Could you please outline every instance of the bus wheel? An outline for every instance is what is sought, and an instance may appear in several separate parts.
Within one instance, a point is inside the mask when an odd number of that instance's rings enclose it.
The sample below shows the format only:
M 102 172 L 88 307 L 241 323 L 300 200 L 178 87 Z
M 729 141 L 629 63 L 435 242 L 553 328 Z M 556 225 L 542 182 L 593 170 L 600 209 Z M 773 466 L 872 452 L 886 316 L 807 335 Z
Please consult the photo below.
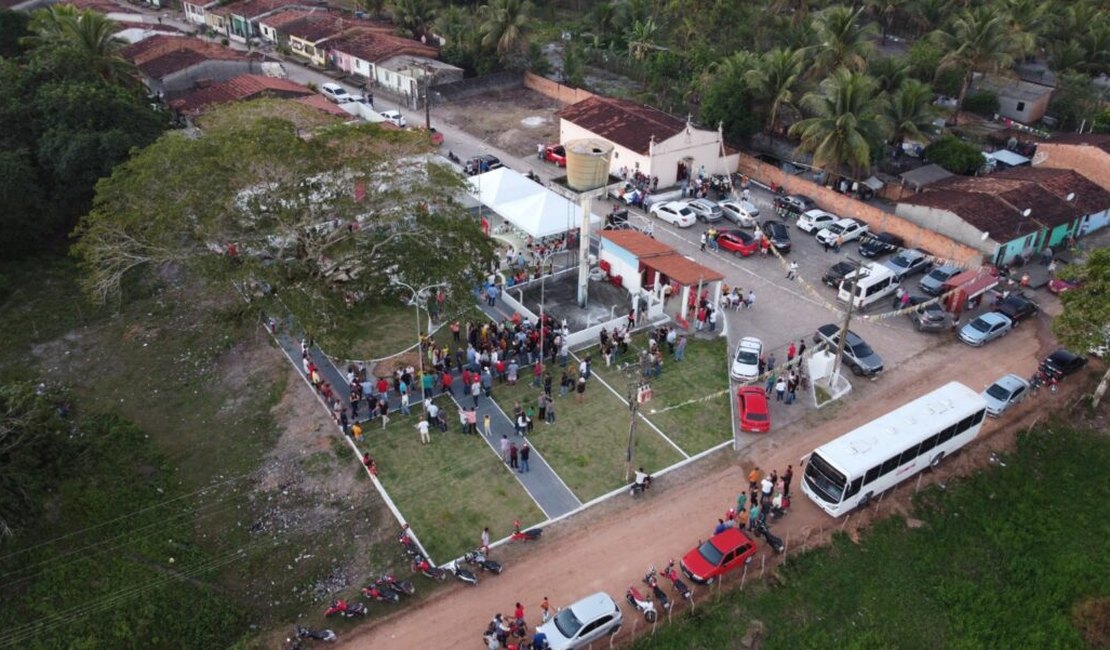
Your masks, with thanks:
M 930 462 L 929 466 L 930 470 L 935 470 L 939 465 L 943 459 L 945 454 L 941 452 L 934 457 Z
M 869 492 L 862 497 L 858 503 L 857 508 L 862 509 L 867 508 L 870 504 L 872 500 L 873 496 L 873 492 Z

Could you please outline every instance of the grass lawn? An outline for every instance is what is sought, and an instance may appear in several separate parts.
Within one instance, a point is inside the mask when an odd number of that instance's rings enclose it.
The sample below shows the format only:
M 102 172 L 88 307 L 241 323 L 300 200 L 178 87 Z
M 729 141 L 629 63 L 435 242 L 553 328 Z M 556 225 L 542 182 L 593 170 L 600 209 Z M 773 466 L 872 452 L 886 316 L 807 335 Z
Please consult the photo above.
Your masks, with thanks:
M 556 386 L 556 424 L 547 426 L 537 421 L 530 441 L 581 501 L 587 501 L 625 484 L 628 425 L 628 409 L 597 381 L 591 381 L 586 390 L 584 403 L 576 404 L 572 395 L 560 398 Z M 655 432 L 641 423 L 637 430 L 634 464 L 653 472 L 682 460 L 681 455 Z M 511 415 L 515 401 L 534 406 L 539 392 L 525 380 L 514 386 L 495 386 L 493 393 L 501 408 Z M 559 374 L 552 372 L 557 385 Z M 531 377 L 530 371 L 521 374 Z
M 653 638 L 635 643 L 634 649 L 727 648 L 744 635 L 749 622 L 758 618 L 766 627 L 765 648 L 1083 648 L 1110 647 L 1110 536 L 1106 535 L 1107 504 L 1110 500 L 1110 440 L 1103 431 L 1079 430 L 1056 423 L 1019 435 L 1017 452 L 1005 458 L 1006 464 L 948 484 L 948 491 L 923 490 L 913 516 L 921 521 L 910 528 L 900 516 L 881 520 L 856 543 L 839 533 L 831 546 L 795 557 L 783 571 L 784 587 L 772 588 L 751 580 L 745 593 L 728 592 L 712 601 L 701 601 L 695 614 L 674 625 L 661 626 Z
M 453 401 L 441 397 L 436 401 L 442 406 L 446 404 L 447 419 L 451 427 L 446 434 L 432 429 L 432 443 L 422 446 L 414 426 L 418 420 L 418 408 L 411 417 L 392 416 L 389 426 L 383 431 L 377 422 L 367 423 L 361 447 L 374 457 L 379 467 L 379 477 L 391 497 L 414 529 L 427 550 L 439 562 L 448 560 L 476 547 L 483 527 L 489 526 L 495 539 L 510 533 L 513 521 L 518 518 L 526 524 L 542 522 L 544 515 L 490 447 L 479 436 L 459 434 Z
M 684 360 L 676 363 L 671 356 L 665 357 L 661 376 L 651 380 L 653 399 L 642 407 L 641 412 L 687 453 L 693 455 L 731 439 L 731 431 L 727 368 L 727 342 L 722 336 L 708 341 L 689 338 Z M 588 353 L 593 355 L 595 371 L 619 391 L 625 384 L 625 379 L 615 366 L 606 369 L 597 346 L 577 353 L 581 357 Z M 647 334 L 639 334 L 634 337 L 628 353 L 622 359 L 623 363 L 635 361 L 639 350 L 647 348 Z M 711 396 L 703 401 L 689 402 Z

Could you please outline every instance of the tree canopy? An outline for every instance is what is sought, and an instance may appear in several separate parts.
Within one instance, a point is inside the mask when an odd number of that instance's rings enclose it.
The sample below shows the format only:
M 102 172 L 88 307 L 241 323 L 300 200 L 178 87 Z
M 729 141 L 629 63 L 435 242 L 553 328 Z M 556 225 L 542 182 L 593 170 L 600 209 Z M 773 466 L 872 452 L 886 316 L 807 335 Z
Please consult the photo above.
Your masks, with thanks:
M 972 175 L 984 165 L 985 161 L 981 152 L 978 148 L 953 136 L 947 135 L 927 146 L 924 152 L 925 159 L 936 164 L 955 174 Z
M 386 131 L 374 125 L 339 125 L 302 137 L 292 122 L 277 115 L 291 109 L 286 102 L 271 101 L 272 115 L 251 121 L 230 119 L 224 114 L 261 114 L 254 102 L 220 108 L 202 135 L 195 138 L 172 132 L 134 156 L 98 185 L 93 211 L 79 224 L 74 252 L 83 268 L 85 288 L 98 301 L 117 294 L 129 274 L 155 271 L 166 264 L 186 267 L 208 281 L 269 286 L 281 297 L 310 308 L 297 311 L 318 331 L 329 326 L 346 305 L 396 292 L 392 277 L 416 285 L 445 281 L 453 286 L 455 296 L 466 296 L 474 279 L 486 269 L 493 249 L 477 223 L 454 198 L 463 185 L 458 174 L 427 157 L 428 139 L 419 133 Z
M 1052 329 L 1062 343 L 1081 355 L 1094 348 L 1110 345 L 1110 288 L 1110 249 L 1103 248 L 1092 251 L 1084 262 L 1066 267 L 1061 274 L 1082 283 L 1081 287 L 1062 294 L 1063 312 L 1052 321 Z M 1110 378 L 1110 369 L 1102 379 L 1096 392 L 1095 405 L 1105 392 Z

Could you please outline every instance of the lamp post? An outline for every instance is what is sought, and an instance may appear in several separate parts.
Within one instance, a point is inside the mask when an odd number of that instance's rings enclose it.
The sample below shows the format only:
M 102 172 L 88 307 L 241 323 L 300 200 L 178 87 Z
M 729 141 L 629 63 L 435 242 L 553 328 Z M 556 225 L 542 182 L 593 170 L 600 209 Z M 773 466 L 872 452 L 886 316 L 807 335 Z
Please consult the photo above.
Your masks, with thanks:
M 544 362 L 545 356 L 545 329 L 545 290 L 546 276 L 544 269 L 549 259 L 558 253 L 563 253 L 568 251 L 565 250 L 561 251 L 551 251 L 540 257 L 539 270 L 541 278 L 541 294 L 539 323 L 540 333 L 540 346 L 541 366 Z M 555 268 L 552 265 L 552 274 Z
M 428 285 L 417 290 L 410 285 L 395 278 L 391 280 L 395 284 L 405 288 L 412 292 L 412 297 L 409 304 L 415 306 L 418 359 L 418 363 L 420 372 L 421 400 L 421 407 L 426 413 L 426 407 L 424 403 L 427 396 L 423 387 L 423 378 L 425 371 L 423 361 L 424 351 L 423 353 L 420 320 L 420 297 L 428 290 L 446 286 L 446 283 L 439 283 Z M 431 319 L 429 314 L 429 329 L 430 331 Z
M 841 367 L 841 358 L 843 351 L 855 302 L 859 278 L 863 275 L 863 266 L 861 261 L 848 257 L 848 261 L 855 265 L 855 271 L 853 275 L 848 303 L 843 324 L 839 332 L 834 361 L 832 377 L 838 377 Z

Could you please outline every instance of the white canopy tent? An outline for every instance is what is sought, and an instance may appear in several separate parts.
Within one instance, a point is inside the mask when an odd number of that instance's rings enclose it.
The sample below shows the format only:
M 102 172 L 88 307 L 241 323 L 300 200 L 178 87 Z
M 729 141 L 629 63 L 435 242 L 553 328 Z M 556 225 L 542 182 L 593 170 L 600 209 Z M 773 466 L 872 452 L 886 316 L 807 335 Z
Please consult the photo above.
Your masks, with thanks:
M 531 237 L 538 239 L 562 234 L 580 226 L 581 210 L 578 205 L 512 170 L 502 167 L 467 179 L 473 194 L 482 204 Z M 597 215 L 591 214 L 591 224 L 598 226 L 602 220 Z

